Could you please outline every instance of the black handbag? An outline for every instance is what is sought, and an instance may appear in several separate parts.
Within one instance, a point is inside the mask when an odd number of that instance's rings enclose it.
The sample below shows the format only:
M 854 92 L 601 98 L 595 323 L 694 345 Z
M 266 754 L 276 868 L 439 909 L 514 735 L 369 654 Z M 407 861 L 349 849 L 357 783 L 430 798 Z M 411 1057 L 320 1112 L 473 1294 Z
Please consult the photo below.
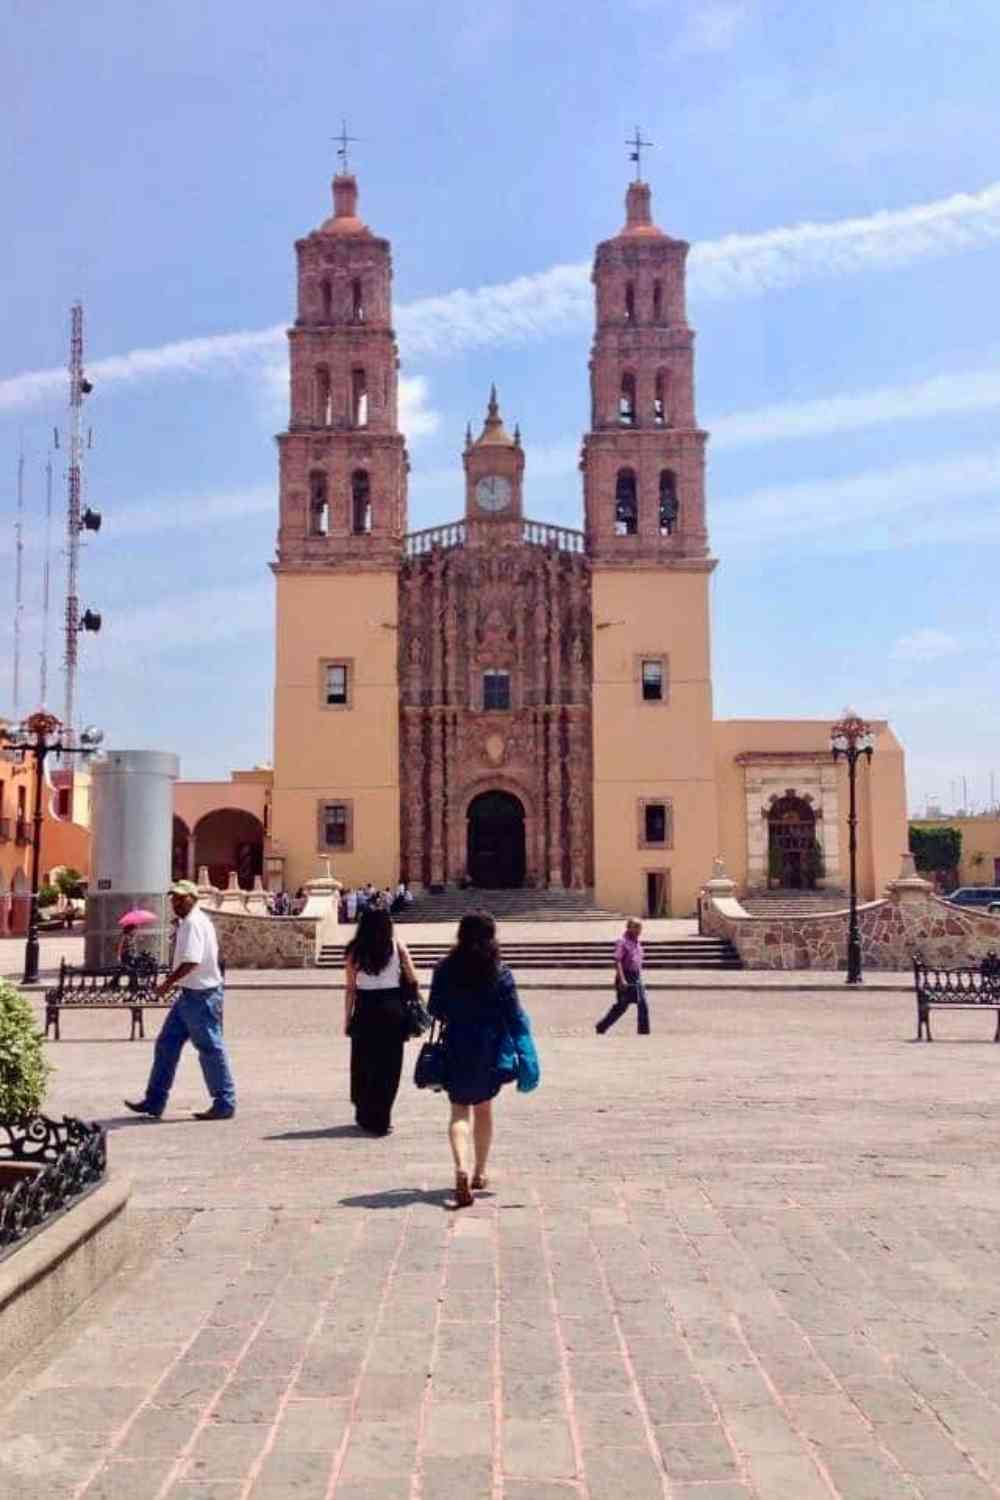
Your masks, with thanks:
M 401 967 L 400 980 L 400 995 L 404 1018 L 404 1032 L 406 1040 L 419 1038 L 431 1027 L 432 1019 L 429 1012 L 423 1004 L 418 983 L 406 976 Z
M 437 1021 L 432 1021 L 430 1036 L 422 1045 L 417 1056 L 414 1073 L 414 1082 L 417 1088 L 441 1091 L 446 1087 L 447 1062 L 445 1046 L 442 1037 L 442 1031 Z

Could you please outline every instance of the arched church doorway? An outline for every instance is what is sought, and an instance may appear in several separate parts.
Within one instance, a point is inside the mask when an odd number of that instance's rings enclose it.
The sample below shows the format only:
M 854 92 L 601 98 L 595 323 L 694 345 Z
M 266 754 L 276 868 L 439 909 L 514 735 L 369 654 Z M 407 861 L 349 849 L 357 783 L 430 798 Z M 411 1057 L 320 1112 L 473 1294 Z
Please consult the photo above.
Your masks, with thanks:
M 524 807 L 518 798 L 506 792 L 496 790 L 483 793 L 473 799 L 468 809 L 467 870 L 470 881 L 475 885 L 486 888 L 518 887 L 523 884 L 526 866 L 525 819 Z
M 817 878 L 821 871 L 821 856 L 816 834 L 816 814 L 809 802 L 789 790 L 780 798 L 775 798 L 768 810 L 769 835 L 768 882 L 789 889 L 810 889 L 815 887 Z

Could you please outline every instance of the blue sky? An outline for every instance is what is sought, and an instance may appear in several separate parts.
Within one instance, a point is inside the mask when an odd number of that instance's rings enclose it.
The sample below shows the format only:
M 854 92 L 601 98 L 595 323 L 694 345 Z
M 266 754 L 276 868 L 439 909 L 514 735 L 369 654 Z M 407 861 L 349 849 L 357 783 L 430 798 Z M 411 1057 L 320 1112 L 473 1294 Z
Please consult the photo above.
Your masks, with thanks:
M 907 748 L 911 802 L 989 799 L 991 769 L 1000 790 L 1000 711 L 997 707 L 1000 409 L 1000 161 L 995 146 L 998 25 L 994 0 L 794 6 L 735 0 L 619 0 L 619 4 L 401 3 L 260 5 L 257 0 L 47 7 L 9 3 L 4 93 L 18 126 L 0 167 L 9 232 L 0 243 L 6 297 L 0 359 L 0 708 L 11 709 L 14 484 L 19 443 L 26 453 L 24 712 L 37 698 L 44 464 L 51 427 L 66 423 L 65 363 L 70 302 L 85 302 L 93 441 L 85 497 L 105 518 L 83 555 L 81 600 L 105 615 L 102 635 L 82 639 L 81 708 L 118 746 L 178 749 L 186 776 L 214 777 L 269 757 L 276 468 L 273 436 L 285 423 L 283 328 L 294 308 L 294 240 L 326 217 L 339 118 L 351 121 L 365 221 L 392 240 L 411 461 L 411 528 L 461 513 L 464 423 L 480 419 L 491 380 L 525 436 L 527 513 L 578 524 L 582 510 L 575 454 L 588 417 L 589 262 L 595 242 L 619 229 L 628 167 L 623 139 L 637 120 L 655 147 L 648 156 L 657 222 L 691 242 L 689 315 L 697 330 L 698 416 L 710 430 L 709 520 L 719 566 L 713 583 L 717 715 L 834 717 L 845 703 L 892 720 Z M 50 677 L 60 686 L 59 587 L 50 644 Z M 59 453 L 56 492 L 57 542 L 66 486 Z

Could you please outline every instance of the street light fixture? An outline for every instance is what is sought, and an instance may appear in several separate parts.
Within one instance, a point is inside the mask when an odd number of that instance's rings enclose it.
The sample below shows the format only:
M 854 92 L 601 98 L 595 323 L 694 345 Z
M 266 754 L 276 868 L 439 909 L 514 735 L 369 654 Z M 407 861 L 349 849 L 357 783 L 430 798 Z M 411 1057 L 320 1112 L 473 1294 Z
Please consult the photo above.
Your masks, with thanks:
M 46 759 L 51 753 L 58 757 L 77 755 L 86 758 L 94 756 L 103 740 L 103 732 L 91 726 L 81 732 L 79 745 L 69 745 L 61 739 L 64 727 L 59 719 L 44 710 L 39 710 L 22 723 L 0 726 L 0 748 L 34 757 L 34 795 L 30 908 L 23 976 L 23 983 L 28 984 L 37 981 L 39 969 L 39 914 L 38 899 L 41 849 L 43 768 Z
M 850 901 L 847 949 L 847 984 L 862 983 L 862 961 L 860 936 L 857 915 L 857 842 L 856 775 L 858 761 L 865 756 L 871 762 L 874 738 L 870 725 L 851 709 L 845 709 L 841 719 L 831 727 L 831 750 L 835 762 L 842 757 L 847 761 L 849 785 L 849 855 Z

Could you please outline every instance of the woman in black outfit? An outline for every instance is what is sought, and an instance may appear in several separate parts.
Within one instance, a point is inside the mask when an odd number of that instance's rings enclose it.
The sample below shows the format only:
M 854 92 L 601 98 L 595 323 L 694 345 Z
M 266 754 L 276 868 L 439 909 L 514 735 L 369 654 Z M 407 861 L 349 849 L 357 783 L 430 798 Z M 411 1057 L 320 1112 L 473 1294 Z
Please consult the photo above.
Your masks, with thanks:
M 345 957 L 345 1034 L 351 1037 L 351 1097 L 358 1127 L 381 1137 L 391 1132 L 391 1113 L 400 1082 L 406 1026 L 400 983 L 401 975 L 416 984 L 413 965 L 405 945 L 396 942 L 391 917 L 383 905 L 366 906 L 359 919 L 354 938 L 347 945 Z

